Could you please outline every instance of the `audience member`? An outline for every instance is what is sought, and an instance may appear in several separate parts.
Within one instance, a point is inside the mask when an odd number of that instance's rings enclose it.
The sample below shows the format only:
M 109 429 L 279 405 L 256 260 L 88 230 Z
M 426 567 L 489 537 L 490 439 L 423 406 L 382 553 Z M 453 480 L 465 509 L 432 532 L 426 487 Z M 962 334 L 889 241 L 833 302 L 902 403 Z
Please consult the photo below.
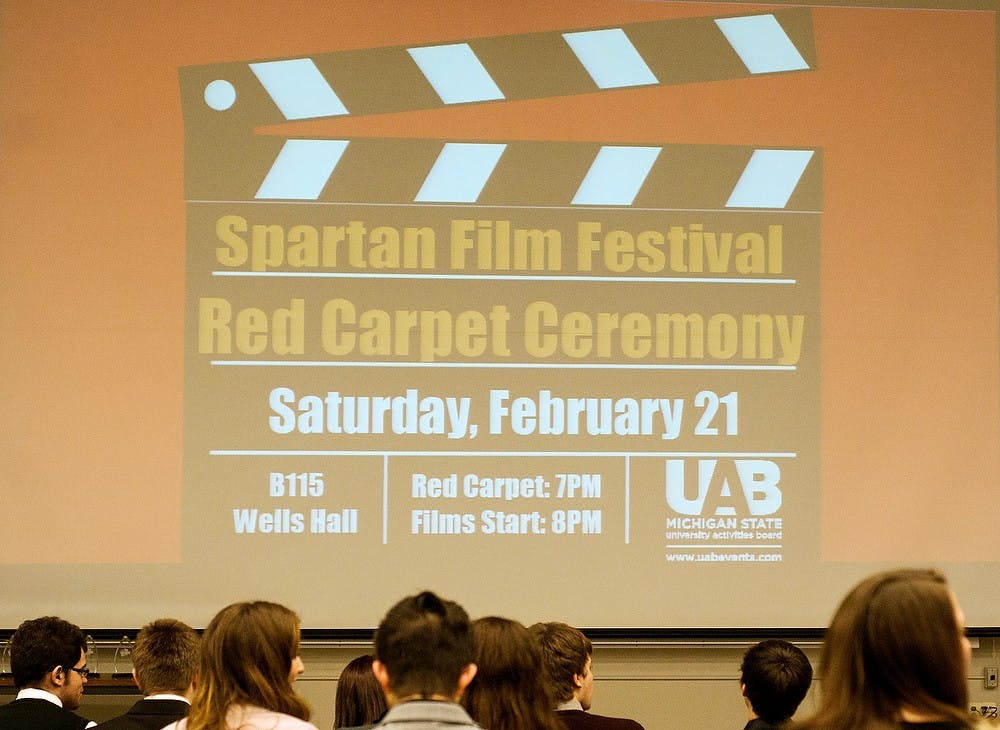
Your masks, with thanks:
M 878 573 L 861 581 L 844 597 L 826 633 L 821 657 L 822 679 L 818 712 L 801 725 L 812 730 L 862 730 L 907 728 L 913 730 L 963 730 L 975 724 L 968 713 L 966 680 L 972 648 L 964 633 L 964 615 L 941 573 L 933 570 L 901 569 Z
M 632 719 L 601 716 L 588 712 L 592 703 L 593 686 L 592 657 L 592 645 L 589 639 L 579 630 L 564 623 L 550 622 L 535 624 L 529 628 L 541 648 L 544 674 L 556 703 L 557 714 L 568 730 L 642 730 L 642 726 Z
M 749 721 L 743 730 L 774 730 L 785 725 L 794 714 L 809 690 L 813 673 L 810 662 L 802 650 L 788 641 L 773 639 L 760 642 L 745 652 L 740 669 L 741 675 L 740 679 L 742 694 L 747 708 Z
M 373 655 L 367 654 L 355 658 L 345 666 L 338 678 L 335 697 L 335 712 L 334 729 L 342 728 L 368 727 L 380 720 L 387 710 L 385 695 L 372 670 Z
M 484 617 L 473 622 L 472 627 L 476 648 L 475 661 L 478 669 L 476 675 L 464 693 L 461 702 L 474 720 L 489 730 L 565 730 L 553 711 L 554 703 L 547 684 L 539 675 L 538 670 L 542 663 L 539 647 L 527 629 L 517 621 L 499 617 Z
M 125 714 L 98 724 L 98 730 L 159 730 L 168 724 L 184 717 L 188 714 L 199 657 L 200 638 L 195 630 L 178 620 L 166 618 L 150 622 L 138 632 L 132 651 L 133 677 L 144 697 L 133 705 Z
M 58 617 L 49 616 L 25 621 L 17 629 L 10 639 L 10 661 L 14 684 L 19 691 L 14 701 L 0 707 L 0 730 L 81 730 L 96 724 L 71 712 L 80 706 L 88 672 L 86 664 L 86 637 L 79 627 Z
M 305 670 L 299 655 L 300 626 L 297 614 L 282 605 L 263 601 L 235 603 L 220 611 L 211 621 L 203 633 L 200 661 L 189 717 L 166 726 L 172 730 L 317 730 L 309 721 L 310 707 L 293 689 L 295 678 Z
M 390 730 L 429 730 L 447 725 L 454 730 L 479 727 L 458 702 L 476 672 L 474 643 L 467 614 L 461 606 L 426 591 L 401 600 L 390 609 L 381 622 L 375 634 L 375 656 L 373 670 L 385 693 L 390 708 L 376 728 Z

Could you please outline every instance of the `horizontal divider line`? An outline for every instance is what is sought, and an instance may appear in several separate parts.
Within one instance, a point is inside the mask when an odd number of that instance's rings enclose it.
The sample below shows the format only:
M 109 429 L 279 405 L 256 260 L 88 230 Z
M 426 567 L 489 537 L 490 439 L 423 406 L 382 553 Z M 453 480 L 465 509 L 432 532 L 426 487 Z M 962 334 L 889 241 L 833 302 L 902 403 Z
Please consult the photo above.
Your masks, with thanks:
M 357 362 L 335 361 L 254 361 L 212 360 L 211 365 L 216 366 L 301 367 L 362 367 L 437 368 L 493 368 L 516 369 L 621 369 L 644 370 L 724 370 L 755 371 L 795 371 L 798 366 L 788 365 L 667 365 L 571 363 L 544 364 L 536 363 L 473 363 L 433 362 L 424 363 L 408 362 Z
M 746 214 L 769 213 L 783 215 L 819 215 L 824 211 L 817 209 L 794 210 L 783 208 L 687 208 L 596 205 L 578 206 L 560 205 L 494 204 L 453 202 L 449 203 L 381 202 L 326 201 L 283 199 L 240 199 L 186 199 L 185 204 L 225 205 L 234 204 L 285 206 L 291 205 L 353 207 L 466 208 L 470 209 L 565 210 L 581 212 L 591 212 L 596 210 L 709 213 Z
M 317 278 L 451 280 L 512 281 L 565 281 L 599 283 L 657 283 L 736 284 L 770 284 L 793 285 L 798 282 L 794 279 L 776 279 L 720 277 L 604 277 L 548 275 L 490 275 L 468 274 L 425 274 L 391 273 L 379 274 L 365 273 L 329 272 L 256 272 L 234 271 L 213 271 L 211 276 L 222 277 L 284 278 Z
M 587 451 L 399 451 L 373 450 L 227 450 L 217 449 L 208 451 L 210 456 L 399 456 L 471 456 L 561 457 L 565 456 L 582 457 L 620 457 L 655 458 L 700 457 L 739 458 L 760 457 L 797 459 L 796 452 L 637 452 L 615 451 L 609 452 Z

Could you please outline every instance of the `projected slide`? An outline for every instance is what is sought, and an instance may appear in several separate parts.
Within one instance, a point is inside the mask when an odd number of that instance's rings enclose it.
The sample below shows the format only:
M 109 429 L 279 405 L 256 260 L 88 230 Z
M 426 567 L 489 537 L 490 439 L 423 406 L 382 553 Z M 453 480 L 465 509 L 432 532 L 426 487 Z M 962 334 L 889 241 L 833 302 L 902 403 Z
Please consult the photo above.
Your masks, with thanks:
M 808 12 L 794 11 L 514 36 L 183 69 L 188 203 L 187 519 L 220 550 L 268 555 L 277 549 L 379 555 L 471 550 L 487 563 L 570 562 L 581 549 L 614 556 L 645 576 L 668 575 L 668 562 L 781 562 L 787 552 L 814 554 L 819 410 L 818 307 L 822 161 L 817 149 L 736 146 L 426 139 L 255 137 L 254 124 L 475 102 L 502 103 L 540 93 L 563 94 L 677 83 L 677 42 L 703 38 L 686 58 L 704 80 L 809 71 L 815 66 Z M 609 589 L 631 593 L 636 573 L 617 571 Z M 384 78 L 405 80 L 403 88 L 378 83 Z

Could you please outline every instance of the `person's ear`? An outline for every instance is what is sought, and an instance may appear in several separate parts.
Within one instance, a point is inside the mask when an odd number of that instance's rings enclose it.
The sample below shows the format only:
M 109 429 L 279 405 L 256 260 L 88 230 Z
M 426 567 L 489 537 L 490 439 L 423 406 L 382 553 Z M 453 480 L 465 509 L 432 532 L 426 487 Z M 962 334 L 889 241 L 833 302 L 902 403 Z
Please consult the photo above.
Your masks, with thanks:
M 387 695 L 390 691 L 390 679 L 386 666 L 376 659 L 372 663 L 372 671 L 383 690 Z
M 740 688 L 741 686 L 741 692 L 742 696 L 746 697 L 747 695 L 747 689 L 745 683 L 741 683 Z
M 66 670 L 61 665 L 57 665 L 49 674 L 53 685 L 58 686 L 64 685 L 66 681 Z
M 478 667 L 475 663 L 471 663 L 465 666 L 459 678 L 458 691 L 458 695 L 460 696 L 472 681 L 478 671 Z
M 582 688 L 583 686 L 584 675 L 578 674 L 574 674 L 573 678 L 574 684 L 577 689 Z

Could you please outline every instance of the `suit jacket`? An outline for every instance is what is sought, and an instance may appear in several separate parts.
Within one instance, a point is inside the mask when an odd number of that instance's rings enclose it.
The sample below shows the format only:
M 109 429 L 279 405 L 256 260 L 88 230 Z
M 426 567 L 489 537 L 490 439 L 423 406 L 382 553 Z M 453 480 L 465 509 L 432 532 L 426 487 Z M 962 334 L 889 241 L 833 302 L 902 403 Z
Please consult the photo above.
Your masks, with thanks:
M 782 727 L 783 724 L 771 724 L 759 718 L 754 718 L 748 722 L 744 728 L 744 730 L 777 730 Z
M 137 702 L 125 713 L 119 716 L 98 724 L 98 728 L 102 730 L 158 730 L 175 721 L 187 716 L 190 705 L 182 700 L 166 699 L 144 699 Z
M 560 710 L 556 713 L 568 730 L 643 730 L 642 726 L 634 720 L 625 718 L 616 718 L 597 715 L 581 710 L 571 709 L 569 710 Z
M 0 730 L 82 730 L 87 727 L 90 721 L 77 715 L 71 711 L 44 699 L 30 698 L 21 698 L 0 707 Z

